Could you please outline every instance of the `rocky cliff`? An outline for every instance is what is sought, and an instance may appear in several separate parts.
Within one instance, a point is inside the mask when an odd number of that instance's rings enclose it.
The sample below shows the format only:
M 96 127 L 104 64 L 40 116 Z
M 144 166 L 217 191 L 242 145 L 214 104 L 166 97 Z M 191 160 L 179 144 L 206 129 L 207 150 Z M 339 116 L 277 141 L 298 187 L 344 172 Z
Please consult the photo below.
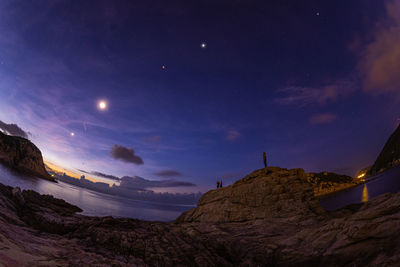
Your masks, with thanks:
M 400 193 L 394 195 L 386 194 L 364 204 L 353 205 L 336 212 L 324 212 L 314 199 L 302 169 L 288 170 L 277 168 L 269 168 L 270 172 L 256 171 L 229 187 L 212 191 L 204 195 L 198 208 L 182 215 L 177 221 L 169 223 L 151 222 L 122 218 L 102 217 L 92 217 L 76 214 L 80 209 L 61 200 L 31 191 L 25 191 L 0 185 L 0 263 L 7 266 L 190 266 L 400 266 Z
M 398 127 L 389 138 L 383 148 L 372 167 L 368 170 L 368 175 L 374 175 L 396 165 L 400 164 L 400 124 Z
M 41 152 L 33 143 L 26 139 L 21 137 L 14 136 L 10 136 L 5 134 L 0 131 L 0 161 L 10 167 L 16 170 L 24 173 L 30 175 L 36 176 L 45 179 L 50 180 L 54 179 L 49 175 L 45 169 Z

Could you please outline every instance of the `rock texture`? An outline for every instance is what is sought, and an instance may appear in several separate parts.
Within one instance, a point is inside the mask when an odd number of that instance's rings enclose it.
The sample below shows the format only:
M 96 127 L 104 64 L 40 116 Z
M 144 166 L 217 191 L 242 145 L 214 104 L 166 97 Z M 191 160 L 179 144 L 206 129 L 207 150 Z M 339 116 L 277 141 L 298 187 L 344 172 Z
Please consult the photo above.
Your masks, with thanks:
M 400 164 L 400 124 L 398 127 L 389 138 L 383 148 L 375 162 L 369 170 L 368 173 L 369 176 L 374 175 L 387 169 Z
M 210 191 L 202 196 L 198 204 L 197 208 L 187 211 L 177 219 L 181 222 L 234 222 L 249 221 L 261 219 L 278 218 L 285 218 L 288 220 L 297 221 L 301 218 L 306 218 L 310 216 L 316 216 L 324 214 L 324 210 L 320 206 L 318 202 L 314 197 L 313 188 L 307 181 L 307 177 L 303 169 L 295 169 L 289 170 L 276 167 L 270 167 L 255 171 L 232 185 L 224 188 Z
M 41 152 L 35 145 L 28 140 L 24 138 L 15 136 L 10 136 L 5 134 L 0 131 L 0 161 L 10 167 L 16 170 L 24 173 L 30 175 L 36 176 L 44 179 L 51 180 L 55 180 L 46 172 Z
M 61 200 L 31 191 L 25 191 L 0 185 L 0 265 L 13 266 L 400 266 L 400 193 L 393 195 L 385 194 L 365 204 L 353 205 L 332 213 L 324 212 L 318 205 L 310 191 L 312 191 L 302 170 L 288 170 L 276 168 L 269 168 L 268 176 L 261 170 L 254 172 L 231 187 L 215 190 L 205 194 L 198 208 L 182 215 L 177 221 L 169 223 L 151 222 L 120 218 L 84 216 L 76 213 L 80 209 Z M 217 215 L 211 207 L 228 208 L 232 214 Z M 268 212 L 261 211 L 264 204 L 272 207 L 264 207 Z M 244 213 L 236 205 L 242 206 Z M 210 219 L 205 215 L 210 212 Z M 263 193 L 263 189 L 271 191 Z M 293 188 L 287 188 L 289 183 Z

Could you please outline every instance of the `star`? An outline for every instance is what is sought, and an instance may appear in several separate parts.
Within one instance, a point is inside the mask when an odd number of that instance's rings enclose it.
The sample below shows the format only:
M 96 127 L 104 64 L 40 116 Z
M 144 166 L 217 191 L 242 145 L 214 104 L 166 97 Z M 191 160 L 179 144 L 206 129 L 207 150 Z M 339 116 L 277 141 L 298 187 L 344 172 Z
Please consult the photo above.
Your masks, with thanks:
M 75 136 L 75 134 L 76 133 L 72 132 L 70 133 L 71 137 Z
M 162 65 L 161 69 L 162 67 L 162 70 L 166 70 L 167 66 L 166 68 L 166 65 Z
M 320 14 L 321 13 L 317 12 L 316 15 L 319 16 Z
M 201 42 L 201 48 L 203 48 L 203 49 L 207 47 L 207 45 L 204 41 L 202 44 Z

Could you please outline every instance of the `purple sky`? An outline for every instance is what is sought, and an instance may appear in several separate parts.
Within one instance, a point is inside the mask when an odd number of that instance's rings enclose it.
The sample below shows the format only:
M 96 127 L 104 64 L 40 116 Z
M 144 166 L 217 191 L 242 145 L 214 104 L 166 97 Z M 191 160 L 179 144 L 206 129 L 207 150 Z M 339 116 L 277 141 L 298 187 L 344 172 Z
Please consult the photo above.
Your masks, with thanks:
M 331 171 L 353 175 L 361 168 L 372 164 L 384 143 L 398 123 L 400 82 L 400 1 L 278 1 L 84 1 L 14 1 L 0 1 L 0 121 L 14 123 L 30 134 L 29 138 L 42 150 L 45 159 L 72 170 L 78 169 L 121 177 L 138 175 L 150 179 L 175 179 L 199 185 L 180 189 L 192 192 L 215 187 L 216 180 L 222 177 L 227 184 L 262 166 L 262 152 L 266 150 L 270 164 L 288 168 L 301 167 L 308 171 Z M 99 110 L 97 106 L 101 99 L 108 103 L 107 110 Z

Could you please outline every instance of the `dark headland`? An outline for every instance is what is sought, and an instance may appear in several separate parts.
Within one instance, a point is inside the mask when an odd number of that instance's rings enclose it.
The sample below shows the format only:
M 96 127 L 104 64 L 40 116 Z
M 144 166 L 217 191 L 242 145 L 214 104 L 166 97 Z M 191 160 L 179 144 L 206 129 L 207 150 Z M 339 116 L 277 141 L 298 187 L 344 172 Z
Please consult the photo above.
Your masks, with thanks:
M 47 180 L 54 181 L 54 180 L 48 173 L 45 168 L 41 151 L 30 141 L 27 139 L 22 137 L 6 135 L 0 131 L 0 162 L 16 171 L 20 172 L 24 174 L 30 175 L 42 178 Z

